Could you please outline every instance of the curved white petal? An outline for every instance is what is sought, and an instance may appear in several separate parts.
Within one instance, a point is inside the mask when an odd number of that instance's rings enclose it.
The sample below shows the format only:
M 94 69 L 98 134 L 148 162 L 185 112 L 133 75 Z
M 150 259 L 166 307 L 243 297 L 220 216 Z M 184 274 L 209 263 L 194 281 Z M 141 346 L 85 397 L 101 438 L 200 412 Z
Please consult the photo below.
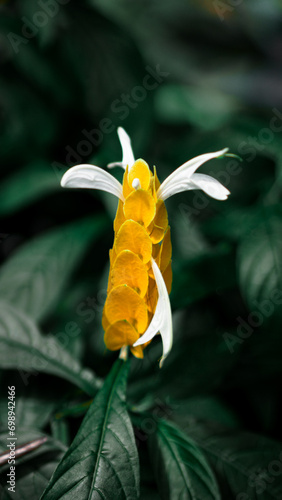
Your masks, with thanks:
M 122 189 L 122 185 L 110 174 L 102 169 L 93 165 L 83 164 L 71 168 L 65 173 L 61 180 L 61 186 L 71 188 L 85 188 L 102 190 L 112 194 L 124 201 Z
M 158 291 L 158 300 L 155 312 L 150 324 L 146 331 L 133 345 L 134 347 L 150 341 L 159 331 L 161 335 L 163 344 L 163 354 L 160 363 L 160 368 L 171 349 L 173 338 L 172 319 L 170 302 L 166 286 L 160 270 L 153 258 L 151 258 L 152 267 L 155 278 Z
M 202 174 L 193 174 L 190 181 L 194 183 L 196 189 L 200 189 L 213 198 L 220 200 L 225 200 L 231 192 L 222 185 L 219 181 L 208 175 Z
M 131 144 L 131 140 L 129 136 L 126 132 L 122 127 L 118 127 L 117 131 L 119 138 L 121 144 L 123 157 L 121 162 L 115 162 L 108 164 L 108 168 L 112 168 L 116 166 L 121 166 L 125 171 L 128 164 L 129 169 L 129 171 L 135 162 L 135 160 Z
M 172 173 L 167 178 L 161 185 L 158 190 L 157 194 L 158 198 L 164 200 L 177 193 L 184 191 L 199 188 L 192 182 L 192 177 L 195 171 L 203 164 L 208 161 L 212 159 L 219 158 L 225 156 L 228 151 L 228 148 L 226 148 L 217 152 L 204 154 L 194 158 L 188 161 L 181 166 Z
M 124 169 L 125 171 L 126 169 L 126 167 L 127 165 L 121 162 L 113 162 L 108 164 L 107 163 L 107 167 L 110 169 L 114 168 L 115 167 L 120 167 Z

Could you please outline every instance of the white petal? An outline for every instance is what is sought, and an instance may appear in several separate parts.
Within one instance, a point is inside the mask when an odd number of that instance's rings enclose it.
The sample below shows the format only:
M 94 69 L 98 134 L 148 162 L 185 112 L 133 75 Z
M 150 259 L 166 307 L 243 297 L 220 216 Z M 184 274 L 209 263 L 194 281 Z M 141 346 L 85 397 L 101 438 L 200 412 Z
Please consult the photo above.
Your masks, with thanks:
M 228 152 L 228 148 L 226 148 L 217 152 L 204 154 L 194 158 L 185 163 L 173 172 L 161 185 L 158 190 L 157 194 L 160 199 L 164 200 L 175 194 L 183 191 L 197 188 L 193 182 L 190 181 L 195 171 L 203 164 L 211 159 L 223 157 Z
M 117 131 L 121 145 L 122 149 L 123 156 L 121 162 L 115 162 L 108 164 L 108 168 L 112 168 L 116 166 L 121 166 L 125 171 L 128 164 L 129 169 L 129 171 L 135 162 L 135 160 L 133 152 L 131 145 L 131 141 L 129 136 L 126 132 L 122 127 L 118 127 Z
M 126 166 L 128 165 L 121 163 L 123 162 L 114 162 L 107 164 L 107 166 L 110 170 L 111 169 L 115 167 L 120 167 L 124 169 L 125 170 L 126 170 Z
M 190 181 L 194 183 L 196 188 L 200 189 L 213 198 L 220 200 L 225 200 L 231 192 L 222 185 L 219 181 L 208 175 L 202 174 L 193 174 Z
M 112 194 L 124 201 L 122 189 L 122 185 L 110 174 L 102 169 L 93 165 L 83 164 L 71 168 L 66 172 L 61 180 L 61 186 L 71 188 L 85 188 L 102 190 Z
M 160 270 L 153 258 L 151 258 L 152 267 L 155 278 L 158 291 L 158 300 L 155 312 L 150 324 L 145 333 L 133 345 L 134 347 L 150 341 L 159 331 L 161 335 L 163 344 L 163 354 L 160 363 L 160 368 L 171 349 L 173 340 L 172 319 L 170 302 L 166 286 Z

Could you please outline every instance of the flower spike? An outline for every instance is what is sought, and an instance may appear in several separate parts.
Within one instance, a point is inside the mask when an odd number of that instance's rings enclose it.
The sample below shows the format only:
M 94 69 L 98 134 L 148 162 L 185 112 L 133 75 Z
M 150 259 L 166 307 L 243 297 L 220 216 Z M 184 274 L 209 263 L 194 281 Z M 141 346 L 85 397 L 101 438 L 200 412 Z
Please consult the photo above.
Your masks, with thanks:
M 152 339 L 158 332 L 161 334 L 163 345 L 163 354 L 160 363 L 160 368 L 171 349 L 173 340 L 172 318 L 170 302 L 166 286 L 161 272 L 153 257 L 151 261 L 158 292 L 158 300 L 154 315 L 149 326 L 146 331 L 132 346 L 135 347 L 146 343 L 152 340 Z
M 173 195 L 183 191 L 195 189 L 200 189 L 206 192 L 210 196 L 216 199 L 222 200 L 226 199 L 231 192 L 215 179 L 210 176 L 202 174 L 195 174 L 195 171 L 206 162 L 212 159 L 226 156 L 229 148 L 226 148 L 217 152 L 213 153 L 204 154 L 194 158 L 186 162 L 172 173 L 161 185 L 158 190 L 157 194 L 160 199 L 165 200 Z
M 125 201 L 124 200 L 122 189 L 122 185 L 110 174 L 99 167 L 93 165 L 83 164 L 71 168 L 66 172 L 61 180 L 61 186 L 69 188 L 79 188 L 98 189 L 112 194 L 118 197 L 121 201 Z
M 163 345 L 163 352 L 160 362 L 160 368 L 172 348 L 173 337 L 172 318 L 169 297 L 172 282 L 170 229 L 164 200 L 177 193 L 187 190 L 200 189 L 215 199 L 225 200 L 230 193 L 222 184 L 208 175 L 195 173 L 200 166 L 211 159 L 229 156 L 228 149 L 201 155 L 183 164 L 160 185 L 155 168 L 153 173 L 146 162 L 141 159 L 135 161 L 130 138 L 122 127 L 118 127 L 118 134 L 122 149 L 122 161 L 109 164 L 109 168 L 120 165 L 125 171 L 122 185 L 110 174 L 97 166 L 87 165 L 80 165 L 70 168 L 64 175 L 61 182 L 62 187 L 72 187 L 98 189 L 109 192 L 120 198 L 114 223 L 114 242 L 110 254 L 110 268 L 106 301 L 103 312 L 102 324 L 105 333 L 104 340 L 108 350 L 120 350 L 120 357 L 126 360 L 128 347 L 136 358 L 143 358 L 143 350 L 156 334 L 160 333 Z

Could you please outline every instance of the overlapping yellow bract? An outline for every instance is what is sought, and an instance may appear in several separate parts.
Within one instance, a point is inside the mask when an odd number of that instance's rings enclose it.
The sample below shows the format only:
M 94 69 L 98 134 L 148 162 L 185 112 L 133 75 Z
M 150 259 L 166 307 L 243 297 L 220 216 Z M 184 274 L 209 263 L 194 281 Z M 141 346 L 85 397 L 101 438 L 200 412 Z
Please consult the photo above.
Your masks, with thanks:
M 154 168 L 154 175 L 145 161 L 138 159 L 128 173 L 128 167 L 124 173 L 123 184 L 123 190 L 124 202 L 120 201 L 118 207 L 114 224 L 115 237 L 113 247 L 110 253 L 110 268 L 108 286 L 108 293 L 103 313 L 103 327 L 105 331 L 104 341 L 108 349 L 117 350 L 125 345 L 129 346 L 135 357 L 142 358 L 144 346 L 133 347 L 133 345 L 148 327 L 155 311 L 158 298 L 158 292 L 151 264 L 151 256 L 156 261 L 162 273 L 168 292 L 170 292 L 172 279 L 171 264 L 171 241 L 167 213 L 164 202 L 157 198 L 157 190 L 160 184 Z

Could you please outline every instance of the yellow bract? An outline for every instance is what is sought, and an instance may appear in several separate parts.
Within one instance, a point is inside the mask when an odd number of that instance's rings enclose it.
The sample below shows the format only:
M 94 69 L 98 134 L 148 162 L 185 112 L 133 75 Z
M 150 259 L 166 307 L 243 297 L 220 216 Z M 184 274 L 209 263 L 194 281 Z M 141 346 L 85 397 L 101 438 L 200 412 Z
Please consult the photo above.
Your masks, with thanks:
M 125 199 L 129 196 L 130 193 L 134 191 L 134 189 L 131 184 L 129 186 L 128 177 L 128 168 L 127 166 L 123 179 L 123 195 Z
M 131 345 L 137 341 L 139 337 L 139 335 L 132 325 L 125 320 L 119 320 L 109 326 L 106 331 L 104 336 L 104 340 L 109 350 L 116 350 L 120 348 L 125 345 Z
M 139 179 L 141 188 L 144 190 L 148 190 L 149 186 L 150 186 L 151 174 L 148 165 L 144 160 L 140 159 L 138 160 L 137 160 L 128 173 L 128 182 L 129 186 L 132 186 L 132 183 L 134 179 Z
M 145 345 L 146 344 L 134 347 L 131 346 L 130 349 L 132 353 L 136 358 L 143 359 L 144 355 L 143 353 L 143 349 Z
M 113 287 L 117 286 L 121 284 L 126 284 L 137 292 L 142 298 L 146 294 L 148 286 L 148 279 L 147 268 L 141 260 L 136 254 L 129 250 L 123 250 L 118 256 L 115 261 L 113 268 L 111 272 L 111 281 Z
M 145 190 L 141 189 L 137 189 L 137 190 L 131 193 L 125 200 L 123 209 L 124 215 L 126 219 L 132 219 L 146 227 L 149 225 L 154 218 L 156 214 L 156 207 L 153 196 Z
M 168 220 L 167 213 L 164 202 L 161 200 L 157 200 L 156 205 L 156 214 L 154 218 L 148 229 L 149 229 L 150 233 L 150 237 L 153 243 L 156 244 L 162 241 L 163 237 L 164 237 L 165 231 L 168 225 Z
M 127 220 L 121 227 L 116 237 L 115 243 L 114 247 L 117 255 L 124 250 L 129 250 L 138 255 L 145 263 L 149 261 L 151 257 L 152 251 L 152 243 L 148 234 L 143 226 L 132 220 Z
M 108 320 L 111 323 L 121 320 L 126 320 L 133 326 L 134 326 L 139 333 L 143 333 L 145 331 L 147 324 L 147 308 L 143 299 L 133 289 L 126 285 L 119 285 L 111 290 L 111 291 L 107 298 L 105 306 L 105 313 Z
M 171 263 L 169 263 L 165 270 L 162 272 L 163 276 L 166 286 L 168 293 L 172 292 L 171 291 L 172 279 L 172 274 Z
M 160 182 L 157 175 L 156 168 L 154 165 L 154 175 L 155 187 L 156 191 L 158 190 L 160 186 Z
M 165 231 L 168 225 L 168 218 L 166 208 L 164 203 L 162 200 L 158 200 L 156 204 L 156 215 L 154 220 L 154 224 L 159 227 L 161 227 Z
M 105 332 L 107 329 L 110 325 L 110 324 L 106 316 L 105 312 L 105 308 L 104 308 L 102 316 L 102 325 Z
M 156 202 L 158 201 L 157 192 L 158 189 L 160 185 L 160 183 L 158 179 L 155 166 L 154 167 L 154 175 L 152 175 L 151 180 L 151 188 L 152 194 Z
M 108 294 L 104 308 L 102 324 L 105 331 L 104 341 L 109 350 L 117 350 L 126 345 L 130 346 L 131 351 L 136 358 L 143 358 L 143 349 L 147 344 L 133 348 L 133 345 L 148 327 L 156 309 L 158 298 L 158 292 L 150 258 L 154 259 L 162 273 L 168 292 L 170 292 L 172 279 L 171 264 L 171 245 L 167 214 L 164 202 L 157 198 L 157 191 L 160 185 L 155 168 L 153 175 L 146 162 L 142 160 L 137 160 L 130 170 L 126 169 L 123 180 L 123 188 L 124 202 L 119 201 L 116 217 L 114 223 L 115 238 L 113 248 L 110 252 L 110 270 L 108 288 Z
M 154 278 L 149 277 L 149 283 L 147 295 L 147 300 L 146 300 L 148 307 L 148 311 L 152 313 L 154 312 L 157 304 L 158 295 L 157 290 L 156 284 Z
M 123 209 L 123 203 L 120 199 L 119 201 L 116 216 L 114 222 L 114 230 L 117 234 L 121 226 L 125 221 L 126 220 L 125 217 Z
M 160 243 L 164 236 L 164 231 L 162 228 L 155 225 L 154 224 L 152 230 L 150 233 L 150 237 L 153 244 L 155 244 Z
M 170 229 L 169 226 L 165 234 L 161 249 L 160 270 L 163 272 L 166 268 L 171 260 L 172 252 Z

